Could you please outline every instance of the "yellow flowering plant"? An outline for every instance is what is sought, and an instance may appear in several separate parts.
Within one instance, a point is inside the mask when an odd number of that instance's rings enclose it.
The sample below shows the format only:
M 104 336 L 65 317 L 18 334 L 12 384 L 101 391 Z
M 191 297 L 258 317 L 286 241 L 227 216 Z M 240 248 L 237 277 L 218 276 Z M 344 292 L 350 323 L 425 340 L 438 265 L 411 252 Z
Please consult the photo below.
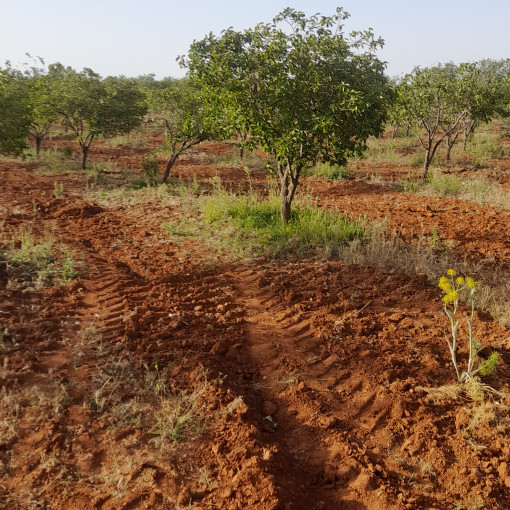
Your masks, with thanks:
M 448 269 L 446 276 L 442 276 L 439 280 L 439 287 L 443 292 L 442 298 L 444 311 L 450 320 L 451 332 L 451 339 L 445 334 L 454 367 L 456 372 L 457 378 L 460 382 L 467 382 L 479 373 L 482 375 L 488 375 L 494 372 L 500 355 L 495 351 L 485 360 L 475 368 L 476 357 L 482 348 L 473 335 L 473 328 L 474 314 L 479 284 L 469 277 L 457 276 L 456 272 L 452 269 Z M 470 315 L 466 317 L 468 329 L 468 360 L 466 370 L 461 373 L 457 361 L 457 339 L 459 322 L 456 318 L 459 306 L 460 298 L 466 295 L 471 309 Z

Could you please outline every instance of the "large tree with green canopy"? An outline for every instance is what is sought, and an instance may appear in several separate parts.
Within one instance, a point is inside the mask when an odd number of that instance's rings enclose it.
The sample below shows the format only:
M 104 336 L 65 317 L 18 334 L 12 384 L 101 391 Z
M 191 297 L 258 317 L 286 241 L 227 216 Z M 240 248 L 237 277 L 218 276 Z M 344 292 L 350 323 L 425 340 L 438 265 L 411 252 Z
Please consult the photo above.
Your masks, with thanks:
M 281 217 L 283 222 L 289 222 L 291 205 L 302 169 L 320 161 L 344 164 L 348 157 L 361 154 L 365 149 L 368 137 L 379 135 L 383 129 L 389 88 L 384 72 L 385 65 L 376 57 L 375 50 L 383 44 L 382 39 L 376 39 L 370 29 L 363 32 L 344 33 L 343 22 L 349 15 L 340 8 L 330 17 L 316 15 L 306 18 L 304 13 L 287 8 L 270 23 L 256 25 L 253 29 L 237 32 L 230 28 L 217 37 L 212 34 L 192 44 L 187 57 L 181 57 L 181 64 L 189 69 L 189 76 L 200 84 L 206 107 L 206 112 L 221 125 L 228 125 L 232 131 L 249 131 L 246 143 L 258 146 L 275 158 L 281 193 Z
M 93 140 L 102 136 L 114 136 L 118 134 L 126 134 L 140 124 L 143 116 L 147 110 L 144 94 L 140 91 L 136 80 L 120 77 L 109 77 L 103 80 L 98 74 L 87 68 L 80 72 L 58 63 L 50 65 L 46 78 L 50 103 L 62 119 L 64 123 L 75 135 L 82 152 L 81 168 L 85 168 L 90 147 Z

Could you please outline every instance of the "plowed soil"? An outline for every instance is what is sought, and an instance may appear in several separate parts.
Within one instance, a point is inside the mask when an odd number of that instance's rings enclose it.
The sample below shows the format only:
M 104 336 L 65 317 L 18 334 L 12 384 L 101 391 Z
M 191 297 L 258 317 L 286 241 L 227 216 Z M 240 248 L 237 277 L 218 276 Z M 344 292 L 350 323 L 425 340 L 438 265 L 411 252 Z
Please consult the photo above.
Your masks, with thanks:
M 497 375 L 483 381 L 496 390 L 480 402 L 463 393 L 447 393 L 456 380 L 443 333 L 447 327 L 439 289 L 423 275 L 407 275 L 330 260 L 244 261 L 217 257 L 201 238 L 169 236 L 161 228 L 162 222 L 177 223 L 186 212 L 179 200 L 156 203 L 144 201 L 130 205 L 94 203 L 85 192 L 91 177 L 79 172 L 49 177 L 35 172 L 36 162 L 0 162 L 0 220 L 4 233 L 28 227 L 40 239 L 49 231 L 80 260 L 80 277 L 71 283 L 47 288 L 9 283 L 8 267 L 0 262 L 1 389 L 0 456 L 0 507 L 7 509 L 208 509 L 357 510 L 510 508 L 510 334 L 484 312 L 475 314 L 476 338 L 501 354 Z M 453 253 L 506 271 L 510 258 L 510 213 L 457 200 L 404 194 L 357 178 L 333 183 L 309 176 L 302 183 L 321 206 L 334 207 L 354 217 L 389 219 L 389 229 L 409 244 L 434 231 L 453 242 Z M 234 189 L 247 185 L 243 168 L 203 164 L 192 156 L 176 165 L 176 177 L 194 176 L 205 185 L 216 173 Z M 139 167 L 142 152 L 99 145 L 93 156 Z M 261 170 L 252 173 L 253 186 L 263 190 L 267 178 Z M 202 151 L 220 153 L 226 145 L 209 143 Z M 64 195 L 54 198 L 54 181 L 63 182 Z M 432 399 L 429 390 L 444 388 L 443 394 Z

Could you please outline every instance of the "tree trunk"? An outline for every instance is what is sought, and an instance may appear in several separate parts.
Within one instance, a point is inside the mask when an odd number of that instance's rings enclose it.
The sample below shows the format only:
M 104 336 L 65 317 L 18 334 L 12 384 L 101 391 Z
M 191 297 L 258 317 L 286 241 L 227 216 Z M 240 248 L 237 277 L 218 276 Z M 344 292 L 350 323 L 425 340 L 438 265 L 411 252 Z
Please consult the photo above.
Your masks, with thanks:
M 447 150 L 446 153 L 446 163 L 449 164 L 451 159 L 451 151 L 459 136 L 460 132 L 461 131 L 457 131 L 453 137 L 449 136 L 446 137 Z
M 42 140 L 42 136 L 40 136 L 36 135 L 35 137 L 36 151 L 36 155 L 38 159 L 40 155 L 40 151 Z
M 439 140 L 434 144 L 430 142 L 425 154 L 424 168 L 423 177 L 422 177 L 424 181 L 426 180 L 428 175 L 428 171 L 433 159 L 437 149 L 439 145 L 442 141 L 442 138 Z
M 281 221 L 285 224 L 287 224 L 290 219 L 291 215 L 291 202 L 288 200 L 288 196 L 284 187 L 282 187 L 281 192 L 281 205 L 280 209 L 281 217 Z
M 426 149 L 424 162 L 423 171 L 423 175 L 422 177 L 424 181 L 427 179 L 429 167 L 431 162 L 430 151 L 430 149 Z
M 177 154 L 172 155 L 168 160 L 166 165 L 164 174 L 162 179 L 162 183 L 163 183 L 167 182 L 170 172 L 170 171 L 176 160 L 178 156 L 178 152 Z
M 82 146 L 82 152 L 81 169 L 84 170 L 86 169 L 86 165 L 88 153 L 90 145 L 86 145 L 88 146 Z
M 241 132 L 240 133 L 240 141 L 241 139 L 240 146 L 240 159 L 243 160 L 244 158 L 244 142 L 246 141 L 248 134 L 247 132 L 243 131 Z
M 291 216 L 291 205 L 295 192 L 297 188 L 300 171 L 300 168 L 291 168 L 290 164 L 289 162 L 285 168 L 280 164 L 278 164 L 278 173 L 280 177 L 281 187 L 281 203 L 280 205 L 281 219 L 284 224 L 287 224 Z
M 449 142 L 451 141 L 447 140 L 446 160 L 446 164 L 449 165 L 451 160 L 451 150 L 454 144 Z

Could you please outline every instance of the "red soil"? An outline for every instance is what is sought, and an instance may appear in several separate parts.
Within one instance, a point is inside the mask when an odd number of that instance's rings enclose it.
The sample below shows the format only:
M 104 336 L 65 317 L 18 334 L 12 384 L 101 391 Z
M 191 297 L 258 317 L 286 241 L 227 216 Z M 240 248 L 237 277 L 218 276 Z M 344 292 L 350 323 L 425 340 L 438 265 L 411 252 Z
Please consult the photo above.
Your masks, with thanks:
M 465 397 L 433 404 L 423 389 L 455 383 L 443 332 L 447 325 L 441 306 L 439 290 L 422 275 L 410 276 L 363 267 L 311 260 L 209 263 L 213 255 L 199 240 L 170 238 L 161 228 L 162 221 L 172 222 L 184 214 L 178 205 L 144 204 L 108 207 L 87 202 L 82 195 L 86 179 L 81 173 L 52 176 L 34 175 L 32 163 L 0 163 L 0 217 L 4 231 L 29 224 L 37 237 L 49 229 L 83 261 L 82 277 L 68 285 L 46 289 L 8 287 L 0 269 L 0 321 L 3 332 L 1 384 L 3 397 L 14 395 L 21 404 L 3 413 L 16 424 L 16 433 L 0 443 L 0 501 L 3 508 L 135 509 L 150 508 L 238 509 L 419 509 L 510 508 L 509 398 L 496 396 L 482 404 Z M 357 180 L 333 183 L 310 177 L 302 183 L 325 204 L 357 217 L 390 218 L 390 226 L 408 243 L 434 230 L 455 243 L 455 252 L 505 268 L 510 258 L 509 213 L 455 200 L 402 194 Z M 203 430 L 162 447 L 152 430 L 125 422 L 113 428 L 114 408 L 98 409 L 92 392 L 100 365 L 121 365 L 142 389 L 145 375 L 158 370 L 173 386 L 190 392 L 202 389 Z M 502 357 L 497 375 L 485 382 L 509 395 L 510 332 L 481 313 L 476 318 L 476 335 L 484 345 L 499 349 Z M 191 157 L 177 166 L 176 175 L 205 181 L 217 173 L 235 189 L 247 179 L 244 170 L 202 164 Z M 83 341 L 83 330 L 93 322 L 104 339 L 101 352 Z M 36 395 L 52 394 L 55 387 L 65 388 L 65 399 L 56 403 L 33 403 Z M 93 157 L 115 159 L 123 150 L 104 146 Z M 133 386 L 117 388 L 120 404 L 133 398 Z M 57 199 L 53 197 L 54 181 L 63 182 L 65 194 Z M 254 186 L 265 186 L 265 174 L 254 172 Z M 213 153 L 224 149 L 223 145 L 211 144 L 205 148 Z M 135 150 L 122 164 L 141 160 Z

